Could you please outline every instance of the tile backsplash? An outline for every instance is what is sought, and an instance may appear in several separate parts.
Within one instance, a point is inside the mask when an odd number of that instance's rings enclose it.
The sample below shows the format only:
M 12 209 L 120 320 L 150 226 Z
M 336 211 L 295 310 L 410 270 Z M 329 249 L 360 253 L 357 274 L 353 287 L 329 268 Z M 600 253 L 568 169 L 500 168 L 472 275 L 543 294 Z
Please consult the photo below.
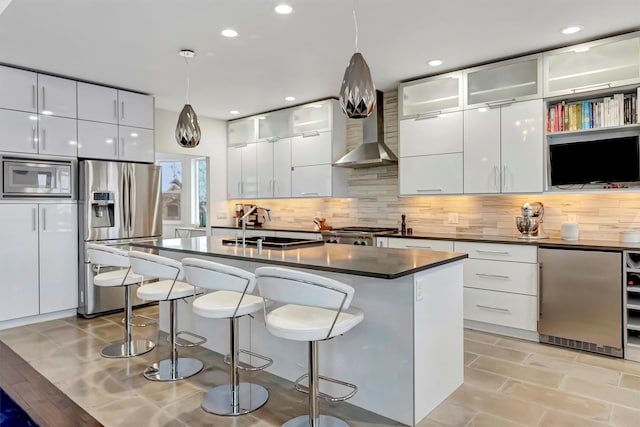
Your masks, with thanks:
M 359 225 L 399 227 L 401 214 L 407 215 L 407 227 L 412 227 L 415 233 L 464 233 L 483 236 L 510 236 L 519 234 L 515 225 L 515 217 L 520 215 L 520 206 L 526 202 L 542 202 L 545 207 L 543 229 L 551 237 L 560 238 L 561 223 L 568 221 L 569 215 L 575 215 L 579 225 L 580 239 L 597 240 L 618 240 L 620 231 L 640 231 L 640 193 L 596 194 L 538 194 L 520 195 L 399 197 L 397 165 L 362 169 L 349 169 L 348 192 L 350 198 L 332 199 L 282 199 L 250 201 L 272 209 L 272 222 L 265 224 L 265 228 L 313 229 L 313 216 L 318 215 L 327 219 L 327 223 L 335 227 Z M 384 111 L 385 141 L 394 152 L 398 154 L 397 90 L 384 93 Z M 362 125 L 358 120 L 349 120 L 347 134 L 349 150 L 362 142 Z M 449 223 L 451 213 L 457 214 L 457 223 Z M 236 201 L 229 201 L 229 211 L 233 212 Z

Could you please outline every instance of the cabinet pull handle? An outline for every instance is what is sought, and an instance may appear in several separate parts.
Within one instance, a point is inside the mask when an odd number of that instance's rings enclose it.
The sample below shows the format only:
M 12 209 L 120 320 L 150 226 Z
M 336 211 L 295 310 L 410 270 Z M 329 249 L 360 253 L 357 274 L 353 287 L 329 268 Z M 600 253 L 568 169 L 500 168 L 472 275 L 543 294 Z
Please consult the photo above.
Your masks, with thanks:
M 125 121 L 125 105 L 123 101 L 121 101 L 121 120 Z
M 489 102 L 485 103 L 486 106 L 490 108 L 495 108 L 501 106 L 505 106 L 510 105 L 517 100 L 514 98 L 509 98 L 511 99 L 506 99 Z
M 35 231 L 36 231 L 36 214 L 37 216 L 36 208 L 33 208 L 32 211 L 32 230 Z
M 500 169 L 498 165 L 494 166 L 494 184 L 496 191 L 500 191 Z
M 42 90 L 42 107 L 43 113 L 45 109 L 46 111 L 46 101 L 45 92 L 45 88 L 43 85 Z
M 32 85 L 32 107 L 35 109 L 37 109 L 36 102 L 36 86 L 34 85 Z
M 302 192 L 299 194 L 304 195 L 317 195 L 320 193 L 316 192 Z
M 313 131 L 303 132 L 302 135 L 303 138 L 311 137 L 315 136 L 319 136 L 319 131 L 315 130 Z
M 505 164 L 503 167 L 502 182 L 503 180 L 502 187 L 503 185 L 503 190 L 507 190 L 508 188 L 507 174 L 508 172 L 508 166 Z
M 124 138 L 120 138 L 121 152 L 120 156 L 125 156 L 125 140 Z
M 507 256 L 510 255 L 508 251 L 499 251 L 481 250 L 476 250 L 477 253 L 485 254 L 498 255 L 503 255 Z
M 46 231 L 46 209 L 44 206 L 42 210 L 42 215 L 43 231 Z
M 476 273 L 476 275 L 482 278 L 486 278 L 500 280 L 509 280 L 510 278 L 509 276 L 503 275 L 488 274 L 482 273 Z
M 46 150 L 46 129 L 42 129 L 41 132 L 41 147 L 43 151 Z
M 428 113 L 421 113 L 417 114 L 414 120 L 416 121 L 428 119 L 437 118 L 442 113 L 441 110 L 437 111 Z
M 509 313 L 510 311 L 509 309 L 496 307 L 488 306 L 477 304 L 476 303 L 476 307 L 487 310 L 503 312 L 504 313 Z
M 37 149 L 37 139 L 38 141 L 37 134 L 37 130 L 35 126 L 33 127 L 32 128 L 32 146 L 34 150 Z
M 115 121 L 117 121 L 117 100 L 114 100 L 113 103 L 113 110 L 114 116 L 113 114 L 114 120 Z
M 427 249 L 431 250 L 432 248 L 431 246 L 427 246 L 411 245 L 405 245 L 406 248 L 412 248 L 423 249 Z
M 280 139 L 277 137 L 269 137 L 271 138 L 267 138 L 267 142 L 272 143 L 274 143 L 278 141 Z
M 441 192 L 443 191 L 442 188 L 437 188 L 435 189 L 418 189 L 415 191 L 420 192 Z
M 591 90 L 599 88 L 611 88 L 612 84 L 610 83 L 605 83 L 601 84 L 597 84 L 582 86 L 570 89 L 573 93 L 577 93 L 583 91 Z

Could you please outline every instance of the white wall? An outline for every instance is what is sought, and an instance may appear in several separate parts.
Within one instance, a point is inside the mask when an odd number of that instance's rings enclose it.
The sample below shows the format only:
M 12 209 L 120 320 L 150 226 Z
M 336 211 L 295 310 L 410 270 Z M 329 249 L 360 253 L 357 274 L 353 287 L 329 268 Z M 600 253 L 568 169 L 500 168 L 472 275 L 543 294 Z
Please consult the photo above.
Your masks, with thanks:
M 209 217 L 208 223 L 212 225 L 229 225 L 226 185 L 226 168 L 227 140 L 226 121 L 198 116 L 202 135 L 200 143 L 197 147 L 191 148 L 180 147 L 175 140 L 175 129 L 178 118 L 178 112 L 155 109 L 155 150 L 159 153 L 170 153 L 209 157 L 210 168 L 209 172 L 211 193 L 208 213 Z

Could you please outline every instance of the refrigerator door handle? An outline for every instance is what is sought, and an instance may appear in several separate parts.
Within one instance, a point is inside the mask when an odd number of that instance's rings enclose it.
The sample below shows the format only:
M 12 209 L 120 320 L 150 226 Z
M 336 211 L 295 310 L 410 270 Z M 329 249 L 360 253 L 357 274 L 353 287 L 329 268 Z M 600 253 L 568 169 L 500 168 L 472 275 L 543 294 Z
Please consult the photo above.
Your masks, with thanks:
M 134 173 L 134 168 L 132 165 L 129 171 L 130 176 L 128 192 L 129 198 L 129 224 L 128 222 L 129 230 L 129 236 L 130 238 L 133 234 L 134 217 L 136 209 L 135 203 L 136 197 L 136 185 Z
M 543 294 L 543 279 L 542 272 L 543 266 L 542 262 L 539 263 L 538 282 L 538 320 L 542 320 L 542 310 L 543 300 L 542 302 Z

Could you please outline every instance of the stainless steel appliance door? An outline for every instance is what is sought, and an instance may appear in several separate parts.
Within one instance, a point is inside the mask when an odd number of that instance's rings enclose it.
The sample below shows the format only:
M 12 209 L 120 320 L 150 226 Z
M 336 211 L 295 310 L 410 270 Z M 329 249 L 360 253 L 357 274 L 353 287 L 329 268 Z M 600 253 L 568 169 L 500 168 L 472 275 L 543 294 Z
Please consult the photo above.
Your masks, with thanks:
M 563 338 L 622 349 L 622 257 L 620 252 L 613 252 L 540 248 L 538 254 L 540 265 L 540 289 L 539 293 L 540 311 L 538 330 L 541 335 Z
M 126 169 L 127 164 L 123 163 L 103 161 L 83 160 L 80 164 L 80 213 L 82 217 L 79 223 L 83 229 L 83 241 L 124 239 L 130 236 L 125 226 L 127 194 L 122 191 L 126 189 Z M 92 220 L 92 195 L 97 192 L 113 192 L 115 202 L 113 227 L 96 227 Z
M 161 187 L 161 182 L 160 167 L 155 165 L 143 164 L 130 164 L 129 191 L 130 191 L 128 207 L 129 223 L 129 238 L 156 237 L 162 235 Z

